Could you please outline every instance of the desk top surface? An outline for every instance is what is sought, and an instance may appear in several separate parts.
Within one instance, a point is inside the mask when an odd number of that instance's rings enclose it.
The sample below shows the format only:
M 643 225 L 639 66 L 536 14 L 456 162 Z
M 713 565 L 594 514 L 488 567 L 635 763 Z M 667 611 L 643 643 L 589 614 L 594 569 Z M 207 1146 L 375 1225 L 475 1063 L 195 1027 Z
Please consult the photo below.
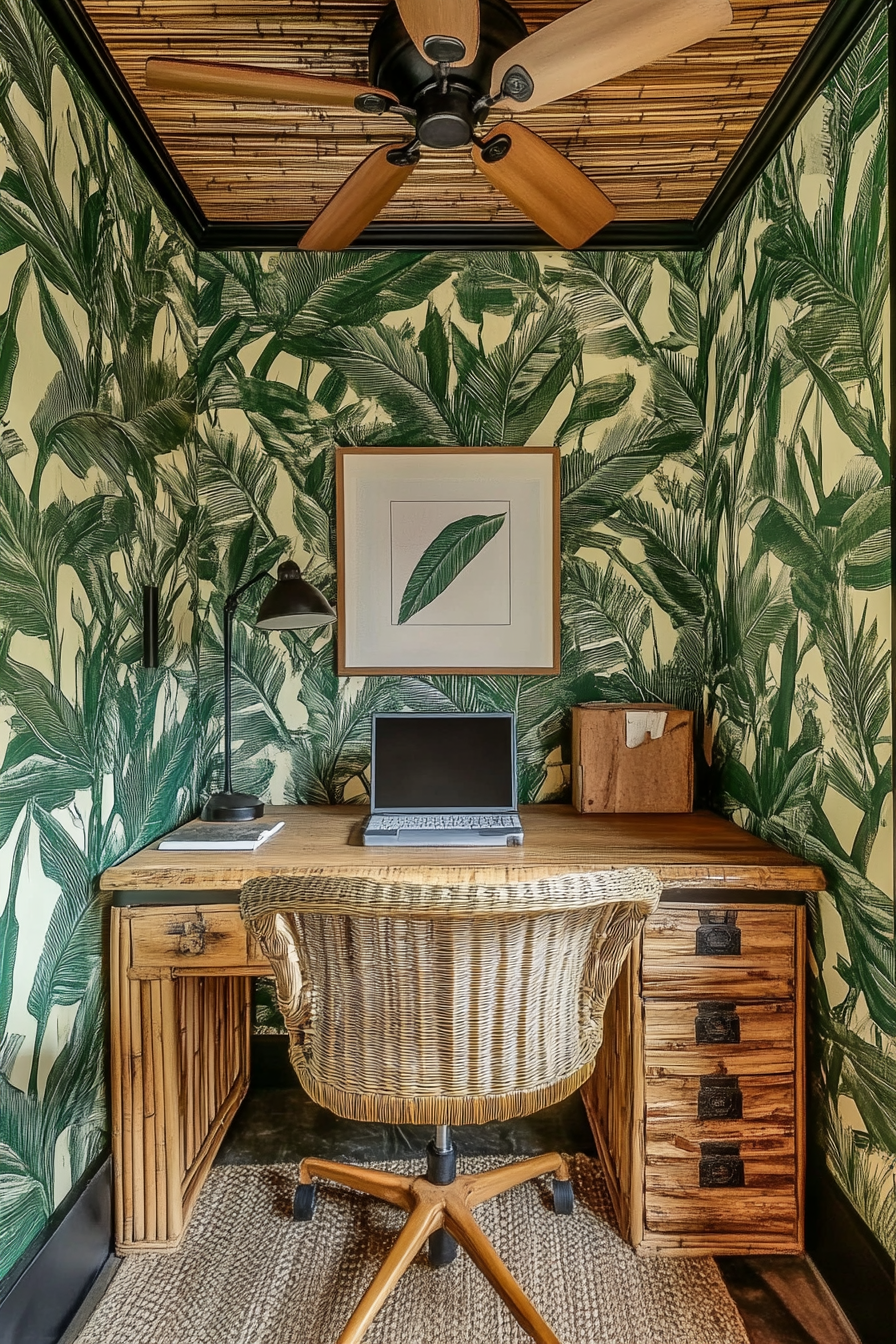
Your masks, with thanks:
M 368 811 L 363 805 L 267 807 L 265 817 L 287 822 L 281 831 L 253 853 L 213 851 L 159 852 L 157 841 L 101 875 L 100 888 L 111 891 L 180 890 L 237 890 L 252 877 L 315 873 L 347 873 L 389 880 L 455 882 L 493 882 L 529 880 L 570 871 L 606 870 L 635 865 L 648 866 L 667 888 L 806 892 L 824 889 L 825 880 L 821 869 L 760 839 L 713 813 L 669 814 L 580 814 L 567 804 L 520 807 L 525 839 L 522 847 L 485 849 L 363 847 L 359 828 Z

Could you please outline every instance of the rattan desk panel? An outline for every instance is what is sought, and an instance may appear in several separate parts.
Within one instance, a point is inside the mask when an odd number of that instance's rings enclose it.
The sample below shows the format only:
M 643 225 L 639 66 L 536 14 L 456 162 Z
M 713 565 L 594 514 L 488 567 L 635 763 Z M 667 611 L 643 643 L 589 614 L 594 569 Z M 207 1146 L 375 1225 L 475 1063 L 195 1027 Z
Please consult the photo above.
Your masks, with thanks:
M 771 1137 L 757 1121 L 743 1151 L 768 1138 L 773 1147 L 790 1144 L 771 1207 L 762 1191 L 750 1192 L 741 1210 L 762 1208 L 774 1214 L 777 1244 L 795 1248 L 801 1234 L 794 1216 L 802 1172 L 802 994 L 801 983 L 802 913 L 798 893 L 824 887 L 821 871 L 708 813 L 670 816 L 585 816 L 564 805 L 521 809 L 527 843 L 511 854 L 498 850 L 456 851 L 374 850 L 361 847 L 357 831 L 366 809 L 347 807 L 268 808 L 288 825 L 255 854 L 163 853 L 152 845 L 101 876 L 101 888 L 111 892 L 112 1126 L 117 1251 L 175 1250 L 222 1139 L 248 1088 L 252 977 L 267 972 L 267 962 L 239 918 L 239 887 L 250 877 L 315 871 L 450 882 L 522 880 L 561 872 L 644 864 L 658 873 L 667 891 L 645 937 L 644 969 L 650 997 L 642 1002 L 640 945 L 608 1010 L 607 1044 L 586 1095 L 590 1118 L 610 1172 L 621 1221 L 646 1249 L 711 1250 L 714 1191 L 685 1191 L 700 1166 L 691 1113 L 702 1073 L 729 1066 L 712 1045 L 700 1053 L 681 1048 L 682 1019 L 698 1000 L 735 996 L 785 1003 L 777 1053 L 761 1054 L 769 1033 L 756 1009 L 742 1012 L 743 1045 L 729 1061 L 759 1080 L 744 1092 L 744 1126 L 763 1104 L 777 1129 Z M 743 958 L 692 955 L 701 909 L 713 918 L 737 908 Z M 648 1165 L 649 1202 L 630 1224 L 631 1158 L 618 1140 L 633 1134 Z M 679 1104 L 681 1157 L 668 1157 L 653 1122 Z M 769 1238 L 747 1237 L 730 1223 L 717 1242 L 721 1249 L 750 1244 L 776 1249 Z M 631 992 L 636 982 L 640 1035 L 623 1028 L 632 1018 Z M 647 1075 L 667 1081 L 661 1098 L 644 1092 Z M 666 1069 L 661 1061 L 672 1050 L 682 1068 Z M 643 1002 L 650 1004 L 645 1053 Z M 599 1079 L 613 1082 L 614 1107 Z M 781 1114 L 782 1094 L 793 1118 Z M 673 1229 L 656 1235 L 650 1225 Z

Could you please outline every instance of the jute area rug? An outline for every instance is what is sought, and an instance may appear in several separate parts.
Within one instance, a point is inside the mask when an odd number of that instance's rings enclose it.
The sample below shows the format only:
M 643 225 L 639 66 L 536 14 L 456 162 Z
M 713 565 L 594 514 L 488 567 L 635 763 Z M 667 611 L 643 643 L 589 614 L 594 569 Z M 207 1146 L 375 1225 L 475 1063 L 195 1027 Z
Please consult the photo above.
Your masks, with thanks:
M 334 1344 L 405 1216 L 399 1210 L 322 1182 L 312 1223 L 295 1224 L 290 1217 L 297 1167 L 283 1166 L 218 1166 L 208 1180 L 181 1248 L 176 1253 L 128 1256 L 78 1339 L 78 1344 Z M 578 1155 L 570 1162 L 577 1200 L 573 1216 L 555 1216 L 550 1207 L 548 1182 L 531 1182 L 479 1207 L 476 1217 L 563 1344 L 749 1344 L 740 1319 L 713 1259 L 637 1257 L 614 1229 L 607 1191 L 596 1160 Z M 433 1271 L 422 1256 L 410 1267 L 367 1334 L 364 1344 L 522 1344 L 528 1338 L 463 1251 L 449 1267 Z M 465 1172 L 497 1166 L 493 1158 L 468 1158 L 460 1164 Z M 390 1163 L 391 1171 L 418 1172 L 421 1163 Z

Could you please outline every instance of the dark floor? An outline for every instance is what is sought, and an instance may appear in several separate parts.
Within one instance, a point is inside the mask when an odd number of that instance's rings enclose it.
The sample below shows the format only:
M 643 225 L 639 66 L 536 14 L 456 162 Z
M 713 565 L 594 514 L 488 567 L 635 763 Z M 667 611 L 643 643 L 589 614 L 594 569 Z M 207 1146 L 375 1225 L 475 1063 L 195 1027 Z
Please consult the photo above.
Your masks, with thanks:
M 344 1161 L 386 1161 L 423 1154 L 433 1130 L 429 1127 L 376 1125 L 343 1120 L 316 1106 L 300 1088 L 288 1060 L 283 1036 L 264 1035 L 253 1038 L 252 1086 L 223 1143 L 217 1161 L 232 1164 L 296 1162 L 306 1155 Z M 811 1263 L 802 1257 L 724 1257 L 717 1262 L 743 1318 L 751 1344 L 859 1344 Z M 522 1120 L 452 1130 L 461 1155 L 530 1155 L 549 1150 L 595 1154 L 595 1146 L 582 1104 L 577 1093 L 565 1102 Z
M 811 1261 L 803 1257 L 770 1256 L 753 1258 L 725 1257 L 717 1260 L 730 1293 L 739 1309 L 752 1344 L 859 1344 L 858 1340 Z
M 228 1164 L 269 1164 L 297 1161 L 306 1156 L 340 1161 L 375 1162 L 422 1156 L 433 1134 L 432 1126 L 395 1126 L 343 1120 L 315 1105 L 301 1090 L 287 1057 L 284 1037 L 267 1035 L 254 1037 L 251 1088 L 225 1139 L 216 1161 Z M 549 1150 L 595 1154 L 594 1142 L 578 1093 L 565 1102 L 522 1120 L 452 1129 L 456 1147 L 461 1155 L 536 1155 Z

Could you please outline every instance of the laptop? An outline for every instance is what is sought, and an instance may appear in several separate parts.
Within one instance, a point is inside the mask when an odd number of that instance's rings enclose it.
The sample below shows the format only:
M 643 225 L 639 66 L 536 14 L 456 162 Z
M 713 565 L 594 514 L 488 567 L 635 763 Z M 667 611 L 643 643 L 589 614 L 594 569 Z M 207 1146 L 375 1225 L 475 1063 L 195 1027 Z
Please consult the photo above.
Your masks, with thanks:
M 371 812 L 363 827 L 363 844 L 390 846 L 502 846 L 523 844 L 523 833 L 517 810 L 516 734 L 513 713 L 454 714 L 397 713 L 372 715 Z

